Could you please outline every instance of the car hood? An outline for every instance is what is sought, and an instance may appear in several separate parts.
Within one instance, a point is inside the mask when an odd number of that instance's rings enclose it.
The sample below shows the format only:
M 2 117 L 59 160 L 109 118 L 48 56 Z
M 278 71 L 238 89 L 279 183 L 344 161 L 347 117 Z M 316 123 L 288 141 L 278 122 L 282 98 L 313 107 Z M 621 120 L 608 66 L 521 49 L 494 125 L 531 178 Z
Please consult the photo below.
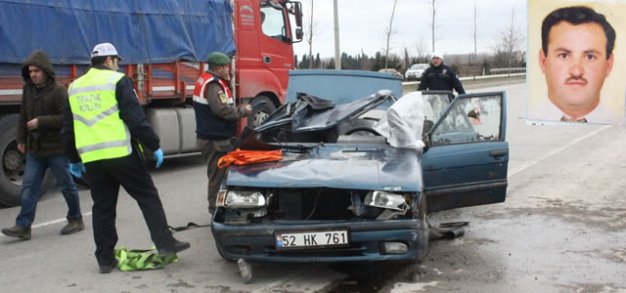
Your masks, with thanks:
M 327 144 L 297 151 L 283 149 L 283 157 L 281 161 L 276 162 L 238 166 L 230 166 L 226 183 L 230 187 L 235 186 L 269 188 L 317 188 L 321 187 L 343 189 L 372 190 L 383 190 L 401 192 L 416 192 L 421 190 L 422 185 L 418 151 L 407 149 L 397 149 L 386 145 L 366 144 Z

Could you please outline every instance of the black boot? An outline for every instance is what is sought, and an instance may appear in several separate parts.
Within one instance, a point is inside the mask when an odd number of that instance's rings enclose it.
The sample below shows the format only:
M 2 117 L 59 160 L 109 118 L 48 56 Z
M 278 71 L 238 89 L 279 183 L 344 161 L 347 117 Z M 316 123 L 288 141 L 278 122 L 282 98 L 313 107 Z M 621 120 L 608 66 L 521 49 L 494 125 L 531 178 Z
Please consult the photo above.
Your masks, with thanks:
M 5 228 L 1 230 L 2 233 L 7 236 L 20 238 L 18 239 L 22 240 L 29 240 L 31 237 L 31 229 L 30 227 L 26 228 L 16 225 L 10 228 Z
M 84 229 L 84 224 L 82 218 L 77 218 L 79 219 L 72 219 L 68 220 L 68 224 L 64 227 L 62 229 L 60 233 L 63 235 L 66 235 L 75 233 Z
M 175 240 L 173 245 L 172 245 L 168 247 L 164 247 L 159 249 L 158 252 L 160 256 L 165 256 L 172 255 L 187 249 L 191 247 L 189 242 L 184 242 L 176 240 Z
M 109 265 L 100 265 L 99 268 L 99 272 L 102 274 L 107 274 L 112 272 L 118 265 L 118 261 L 117 259 L 113 259 L 115 260 Z

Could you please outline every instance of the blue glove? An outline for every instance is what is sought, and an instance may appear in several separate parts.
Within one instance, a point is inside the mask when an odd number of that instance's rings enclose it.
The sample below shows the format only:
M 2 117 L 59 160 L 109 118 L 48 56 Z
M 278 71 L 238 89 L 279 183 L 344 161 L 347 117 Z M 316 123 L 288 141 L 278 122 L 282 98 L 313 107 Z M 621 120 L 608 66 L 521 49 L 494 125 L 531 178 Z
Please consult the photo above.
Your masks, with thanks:
M 162 165 L 163 161 L 163 152 L 159 147 L 159 149 L 153 152 L 154 158 L 156 161 L 156 168 L 158 168 Z
M 75 177 L 77 178 L 81 178 L 82 177 L 82 173 L 86 171 L 86 170 L 82 162 L 78 162 L 80 163 L 71 163 L 69 169 L 70 173 Z

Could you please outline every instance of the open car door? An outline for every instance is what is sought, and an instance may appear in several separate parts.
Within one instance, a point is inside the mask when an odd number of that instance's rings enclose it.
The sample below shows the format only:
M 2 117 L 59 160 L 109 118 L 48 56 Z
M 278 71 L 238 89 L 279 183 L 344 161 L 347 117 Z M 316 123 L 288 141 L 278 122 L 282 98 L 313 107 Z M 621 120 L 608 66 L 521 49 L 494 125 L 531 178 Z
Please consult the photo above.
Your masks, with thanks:
M 503 202 L 506 196 L 509 149 L 506 140 L 506 98 L 504 92 L 461 95 L 455 98 L 443 114 L 425 134 L 424 137 L 427 147 L 421 158 L 425 193 L 427 197 L 428 207 L 428 212 L 432 212 L 470 206 Z M 424 101 L 432 104 L 434 99 Z

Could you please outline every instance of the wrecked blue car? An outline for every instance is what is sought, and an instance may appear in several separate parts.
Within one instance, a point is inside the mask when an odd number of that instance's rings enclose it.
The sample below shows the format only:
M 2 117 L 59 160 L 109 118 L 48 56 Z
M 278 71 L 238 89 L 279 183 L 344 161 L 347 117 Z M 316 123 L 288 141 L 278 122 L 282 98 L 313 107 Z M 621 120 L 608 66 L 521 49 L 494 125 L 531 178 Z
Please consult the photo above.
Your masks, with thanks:
M 243 135 L 240 149 L 281 150 L 282 160 L 256 164 L 230 166 L 217 199 L 218 208 L 213 216 L 212 231 L 218 252 L 224 259 L 231 260 L 286 262 L 345 262 L 402 260 L 422 261 L 427 253 L 429 237 L 428 213 L 455 208 L 503 202 L 506 194 L 509 150 L 505 139 L 506 101 L 504 92 L 464 95 L 454 98 L 448 93 L 412 93 L 398 99 L 391 91 L 381 91 L 343 103 L 299 92 L 297 99 L 280 107 L 259 127 Z

